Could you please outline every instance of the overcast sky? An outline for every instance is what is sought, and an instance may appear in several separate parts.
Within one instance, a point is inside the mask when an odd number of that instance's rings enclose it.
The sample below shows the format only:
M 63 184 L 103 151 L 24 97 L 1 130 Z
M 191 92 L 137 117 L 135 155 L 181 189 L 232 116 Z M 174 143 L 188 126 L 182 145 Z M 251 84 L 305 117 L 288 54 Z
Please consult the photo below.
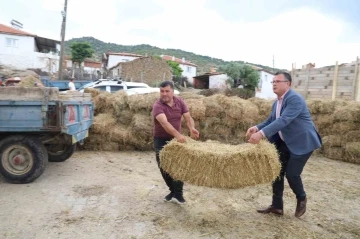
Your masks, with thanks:
M 225 60 L 240 60 L 272 66 L 273 62 L 273 54 L 275 59 L 275 67 L 289 69 L 294 62 L 299 69 L 304 64 L 311 62 L 318 66 L 331 65 L 338 61 L 342 63 L 354 61 L 360 54 L 360 0 L 354 0 L 251 0 L 103 0 L 99 1 L 79 0 L 68 0 L 68 9 L 66 31 L 66 39 L 87 36 L 91 36 L 103 41 L 125 45 L 148 44 L 162 48 L 172 48 L 179 49 Z M 0 23 L 8 25 L 12 18 L 24 24 L 24 30 L 41 36 L 59 40 L 64 0 L 0 0 Z

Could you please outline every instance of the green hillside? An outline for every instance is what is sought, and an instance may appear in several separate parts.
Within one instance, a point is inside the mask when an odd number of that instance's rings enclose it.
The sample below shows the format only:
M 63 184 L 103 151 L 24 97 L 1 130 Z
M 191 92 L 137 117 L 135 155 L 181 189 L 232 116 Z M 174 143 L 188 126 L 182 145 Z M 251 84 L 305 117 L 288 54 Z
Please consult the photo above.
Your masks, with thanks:
M 73 42 L 77 42 L 86 41 L 91 45 L 95 52 L 93 59 L 100 61 L 102 53 L 109 51 L 114 52 L 121 52 L 134 53 L 144 55 L 161 55 L 161 54 L 174 56 L 180 59 L 184 57 L 186 60 L 198 65 L 197 72 L 199 74 L 209 72 L 211 68 L 216 67 L 229 63 L 230 62 L 224 60 L 196 54 L 178 49 L 164 49 L 145 44 L 137 45 L 121 45 L 113 43 L 106 43 L 92 37 L 84 37 L 78 38 L 71 39 L 65 42 L 65 54 L 70 55 L 70 46 Z M 264 68 L 268 70 L 273 71 L 271 67 L 250 63 L 256 66 Z M 235 61 L 241 63 L 245 63 L 242 61 Z M 276 71 L 279 69 L 273 69 Z

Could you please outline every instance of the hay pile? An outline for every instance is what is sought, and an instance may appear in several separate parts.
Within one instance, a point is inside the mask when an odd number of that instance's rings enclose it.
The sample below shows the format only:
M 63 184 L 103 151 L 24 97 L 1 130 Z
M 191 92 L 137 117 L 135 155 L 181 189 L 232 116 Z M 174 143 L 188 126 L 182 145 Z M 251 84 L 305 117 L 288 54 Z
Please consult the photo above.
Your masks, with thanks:
M 274 145 L 266 141 L 262 141 L 257 145 L 250 144 L 230 145 L 214 141 L 200 142 L 187 138 L 187 143 L 178 143 L 175 139 L 168 143 L 160 153 L 161 167 L 174 178 L 194 185 L 210 187 L 233 189 L 273 182 L 279 174 L 281 166 L 279 161 L 277 152 Z
M 19 84 L 16 86 L 27 87 L 44 87 L 44 86 L 39 78 L 31 75 L 29 75 L 22 79 L 21 80 Z
M 91 93 L 95 107 L 95 115 L 93 124 L 90 129 L 90 136 L 85 141 L 85 145 L 81 148 L 88 150 L 105 150 L 109 151 L 128 150 L 152 150 L 153 133 L 151 113 L 151 107 L 157 98 L 152 94 L 140 95 L 136 97 L 128 96 L 125 92 L 121 91 L 112 94 L 107 92 L 102 92 L 92 89 L 93 90 L 86 89 L 86 92 Z
M 95 123 L 98 117 L 104 122 L 104 113 L 110 119 L 114 119 L 115 123 L 108 127 L 104 127 L 99 131 L 99 124 L 90 128 L 91 135 L 87 141 L 90 145 L 86 145 L 86 149 L 119 150 L 128 149 L 149 150 L 153 148 L 153 139 L 151 110 L 153 104 L 158 97 L 158 93 L 128 96 L 122 90 L 112 94 L 89 89 L 85 91 L 91 93 L 95 104 Z M 229 97 L 222 94 L 215 94 L 208 97 L 191 92 L 186 92 L 179 95 L 187 104 L 195 122 L 195 126 L 200 131 L 200 141 L 215 140 L 224 143 L 237 145 L 246 142 L 245 133 L 248 128 L 266 119 L 270 114 L 273 101 L 254 98 L 246 100 L 233 96 Z M 309 100 L 307 103 L 316 126 L 325 143 L 319 152 L 330 158 L 356 163 L 360 163 L 360 157 L 354 147 L 355 143 L 360 142 L 360 103 L 347 101 L 313 100 Z M 182 120 L 182 131 L 185 135 L 189 135 L 185 120 Z M 114 139 L 114 130 L 117 126 L 118 139 Z M 119 134 L 120 129 L 127 132 Z
M 360 156 L 355 146 L 359 146 L 360 138 L 360 103 L 356 102 L 339 100 L 340 101 L 320 100 L 312 100 L 307 102 L 309 109 L 312 114 L 314 122 L 323 140 L 323 146 L 320 151 L 324 156 L 333 159 L 360 164 Z

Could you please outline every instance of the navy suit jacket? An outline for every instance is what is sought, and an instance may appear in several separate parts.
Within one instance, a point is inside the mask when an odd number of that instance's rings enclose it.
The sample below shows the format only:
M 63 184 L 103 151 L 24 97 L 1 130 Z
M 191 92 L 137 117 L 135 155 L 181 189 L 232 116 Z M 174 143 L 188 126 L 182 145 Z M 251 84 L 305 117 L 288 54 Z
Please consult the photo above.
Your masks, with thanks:
M 283 100 L 280 112 L 280 117 L 276 120 L 276 113 L 277 99 L 272 106 L 272 111 L 268 119 L 256 126 L 258 129 L 263 131 L 270 142 L 275 143 L 279 138 L 278 131 L 281 131 L 284 141 L 292 154 L 299 155 L 303 155 L 320 148 L 322 143 L 321 138 L 316 129 L 305 101 L 302 96 L 291 89 L 288 90 Z

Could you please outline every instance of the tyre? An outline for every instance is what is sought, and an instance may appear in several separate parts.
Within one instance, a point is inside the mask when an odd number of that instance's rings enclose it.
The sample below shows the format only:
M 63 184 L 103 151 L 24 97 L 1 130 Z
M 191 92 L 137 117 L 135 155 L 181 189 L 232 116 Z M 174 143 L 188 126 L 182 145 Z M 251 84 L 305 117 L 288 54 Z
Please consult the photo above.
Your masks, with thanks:
M 46 144 L 45 146 L 47 150 L 49 159 L 49 162 L 62 162 L 66 160 L 72 156 L 72 155 L 76 150 L 76 144 Z
M 0 141 L 0 174 L 7 182 L 18 184 L 29 183 L 41 176 L 44 171 L 48 161 L 48 155 L 46 149 L 40 140 L 34 137 L 21 135 L 17 135 L 15 136 L 10 136 Z

